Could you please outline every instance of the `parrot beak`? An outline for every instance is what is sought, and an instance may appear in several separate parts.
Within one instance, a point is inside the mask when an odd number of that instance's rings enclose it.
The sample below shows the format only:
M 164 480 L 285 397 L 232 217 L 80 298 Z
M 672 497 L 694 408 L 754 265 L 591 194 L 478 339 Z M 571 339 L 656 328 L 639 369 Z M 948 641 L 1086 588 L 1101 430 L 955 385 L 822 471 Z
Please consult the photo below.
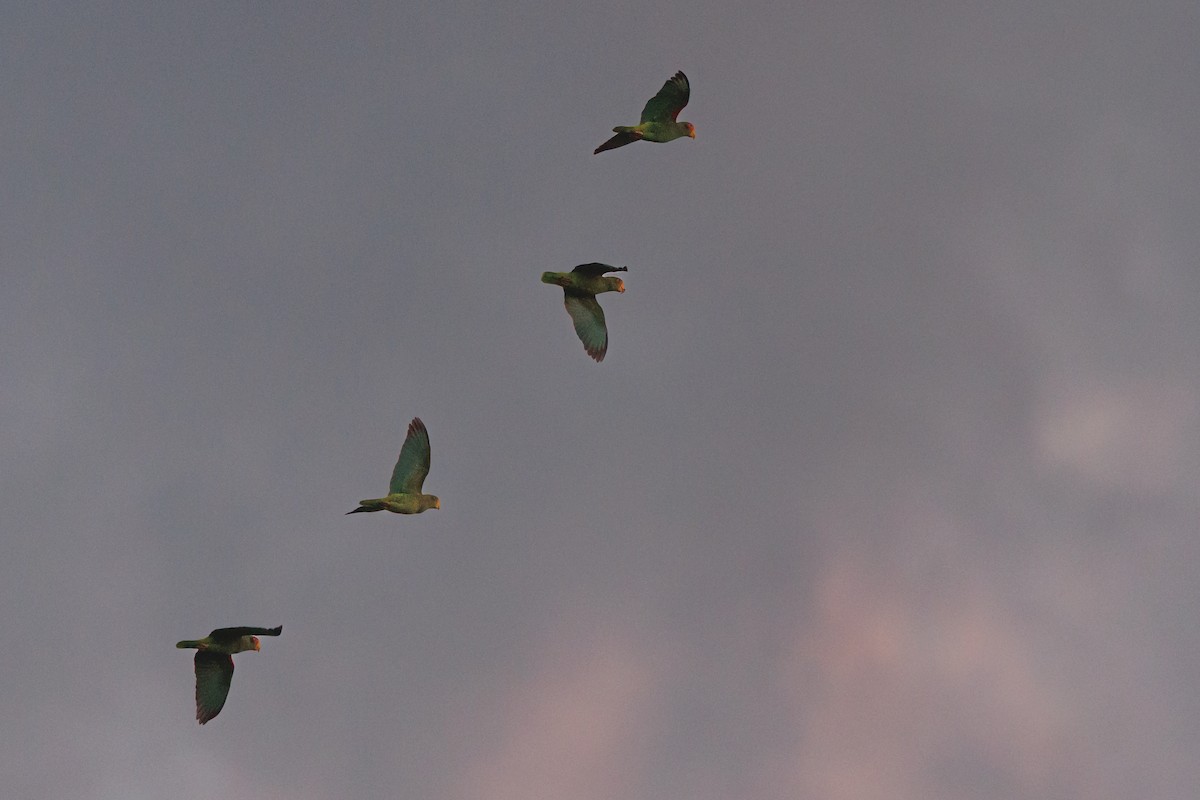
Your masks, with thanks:
M 689 138 L 695 139 L 696 138 L 696 134 L 694 128 L 690 130 L 688 134 Z

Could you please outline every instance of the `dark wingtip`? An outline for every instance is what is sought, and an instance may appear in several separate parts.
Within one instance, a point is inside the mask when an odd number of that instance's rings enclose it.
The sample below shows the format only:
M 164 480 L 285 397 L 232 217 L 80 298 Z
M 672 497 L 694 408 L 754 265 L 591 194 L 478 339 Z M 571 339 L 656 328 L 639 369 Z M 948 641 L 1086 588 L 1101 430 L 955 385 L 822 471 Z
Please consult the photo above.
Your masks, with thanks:
M 641 135 L 633 131 L 623 131 L 618 127 L 614 129 L 615 135 L 595 149 L 593 153 L 594 155 L 604 151 L 618 148 L 632 143 L 641 139 Z

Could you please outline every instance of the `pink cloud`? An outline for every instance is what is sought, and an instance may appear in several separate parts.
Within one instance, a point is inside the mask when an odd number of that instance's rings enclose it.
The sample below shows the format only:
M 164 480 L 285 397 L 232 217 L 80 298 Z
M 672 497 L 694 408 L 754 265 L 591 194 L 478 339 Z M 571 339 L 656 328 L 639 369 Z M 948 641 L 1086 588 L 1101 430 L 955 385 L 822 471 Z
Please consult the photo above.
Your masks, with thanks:
M 899 503 L 893 506 L 896 527 L 928 530 L 923 542 L 931 551 L 913 554 L 908 564 L 852 546 L 833 553 L 810 596 L 778 673 L 781 693 L 791 705 L 794 725 L 775 762 L 764 771 L 761 796 L 809 796 L 835 800 L 885 800 L 950 797 L 1053 796 L 1065 787 L 1089 797 L 1097 754 L 1086 732 L 1087 717 L 1070 685 L 1064 682 L 1059 655 L 1017 610 L 1022 606 L 961 551 L 963 534 L 933 509 Z M 956 580 L 935 566 L 943 557 L 955 561 Z M 903 540 L 917 543 L 922 538 L 905 531 Z M 929 571 L 913 568 L 925 558 Z
M 493 800 L 529 800 L 533 798 L 567 798 L 585 800 L 619 797 L 634 784 L 642 768 L 639 757 L 648 729 L 648 715 L 653 713 L 652 693 L 658 681 L 652 654 L 615 625 L 609 623 L 590 630 L 585 625 L 574 628 L 583 632 L 554 639 L 545 646 L 529 679 L 506 689 L 494 708 L 503 719 L 495 728 L 500 734 L 466 765 L 455 796 Z

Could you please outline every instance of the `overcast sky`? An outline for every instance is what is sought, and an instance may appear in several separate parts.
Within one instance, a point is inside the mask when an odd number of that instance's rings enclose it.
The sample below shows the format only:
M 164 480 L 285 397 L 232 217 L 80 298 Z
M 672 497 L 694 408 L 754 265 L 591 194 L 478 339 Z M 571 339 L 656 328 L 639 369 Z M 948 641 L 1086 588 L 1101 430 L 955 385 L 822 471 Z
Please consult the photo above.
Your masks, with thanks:
M 321 799 L 506 800 L 1016 800 L 1195 798 L 1200 753 L 1200 7 L 1194 2 L 694 3 L 197 3 L 26 4 L 0 11 L 0 262 L 0 641 L 0 773 L 13 800 Z M 228 705 L 208 726 L 195 724 L 191 654 L 172 645 L 227 625 L 284 626 L 283 635 L 239 657 Z M 625 293 L 603 295 L 611 342 L 603 364 L 589 360 L 544 272 L 592 261 L 629 266 Z M 418 516 L 343 514 L 384 489 L 410 418 L 427 423 L 434 453 L 426 488 L 443 506 Z M 591 154 L 678 69 L 689 74 L 697 138 Z

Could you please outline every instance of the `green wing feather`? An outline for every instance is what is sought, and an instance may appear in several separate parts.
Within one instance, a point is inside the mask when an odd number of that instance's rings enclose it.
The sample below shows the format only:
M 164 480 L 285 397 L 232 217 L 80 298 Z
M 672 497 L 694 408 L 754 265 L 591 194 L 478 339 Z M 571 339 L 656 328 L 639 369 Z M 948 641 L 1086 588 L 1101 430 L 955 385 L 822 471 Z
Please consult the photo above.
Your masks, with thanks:
M 608 337 L 603 310 L 593 295 L 574 295 L 568 292 L 565 297 L 565 306 L 573 321 L 576 333 L 583 344 L 588 355 L 598 362 L 603 361 L 607 350 Z
M 409 425 L 406 438 L 393 471 L 389 488 L 389 494 L 405 493 L 410 494 L 420 494 L 423 483 L 429 471 L 431 450 L 428 432 L 423 422 L 418 418 L 414 418 Z
M 667 81 L 657 94 L 646 103 L 641 115 L 640 123 L 655 122 L 675 122 L 680 111 L 687 105 L 690 95 L 690 84 L 685 74 L 681 70 Z
M 233 661 L 231 655 L 202 651 L 197 651 L 194 661 L 196 680 L 196 719 L 203 725 L 219 714 L 227 698 L 234 670 Z

